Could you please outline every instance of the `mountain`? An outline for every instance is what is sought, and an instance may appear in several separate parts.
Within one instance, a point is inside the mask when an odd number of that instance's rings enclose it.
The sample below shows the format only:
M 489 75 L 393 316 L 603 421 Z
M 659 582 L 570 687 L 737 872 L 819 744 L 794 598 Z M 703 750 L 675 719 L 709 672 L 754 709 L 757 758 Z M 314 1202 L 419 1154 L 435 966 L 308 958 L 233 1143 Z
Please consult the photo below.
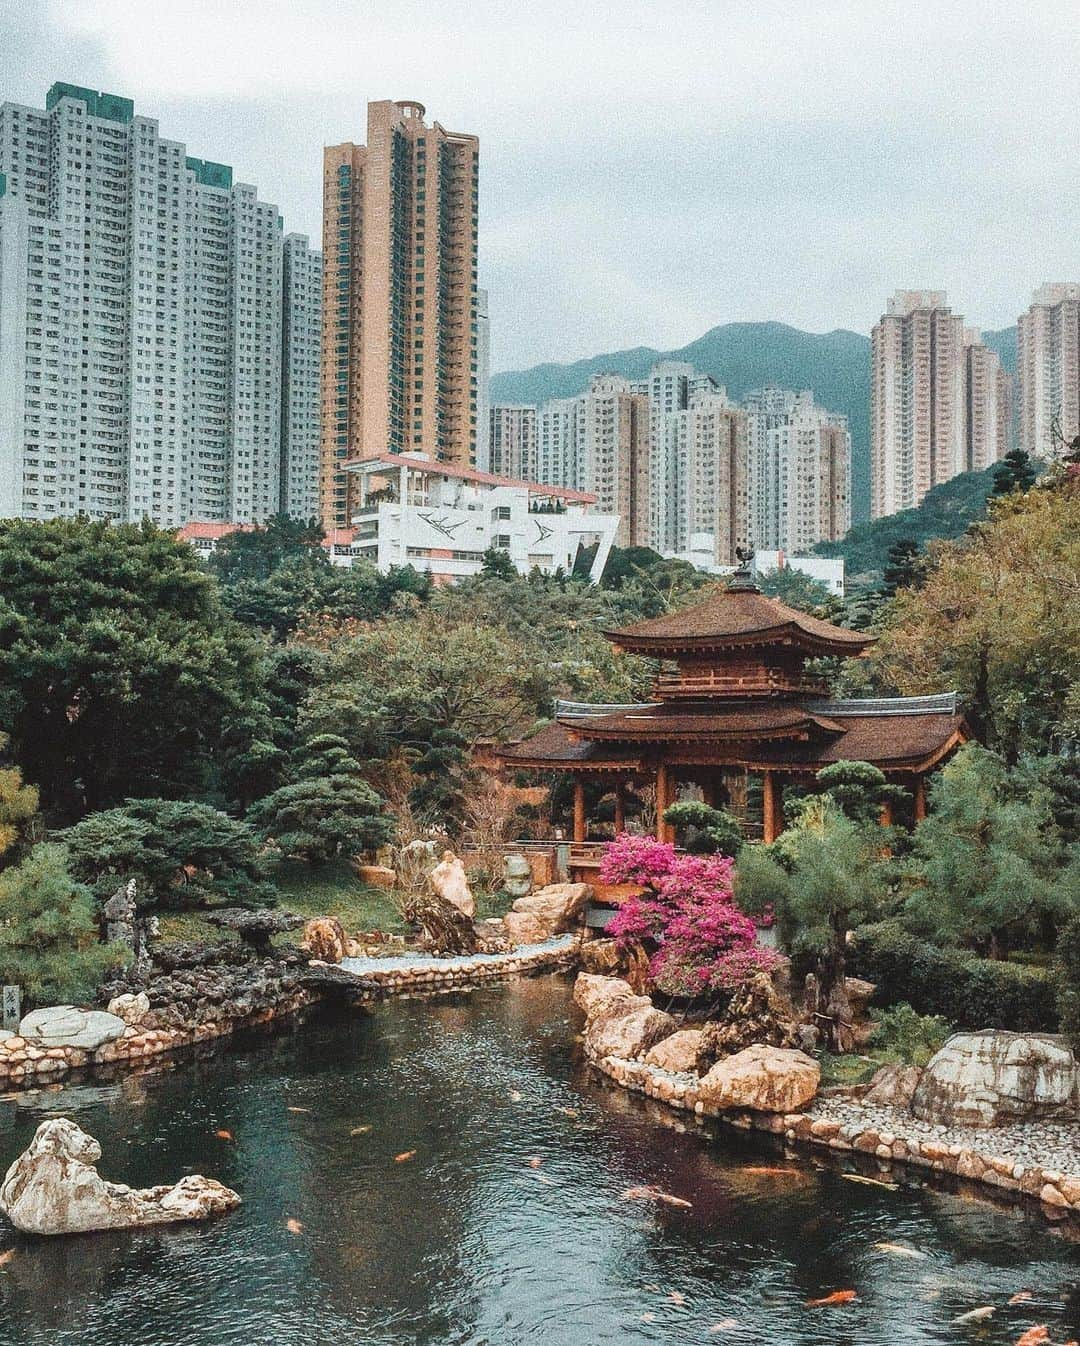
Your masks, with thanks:
M 571 396 L 584 391 L 593 373 L 616 372 L 631 378 L 642 378 L 657 359 L 685 360 L 716 379 L 734 399 L 742 398 L 747 392 L 768 383 L 796 389 L 809 388 L 823 407 L 847 415 L 852 437 L 852 514 L 855 522 L 869 518 L 870 487 L 869 403 L 870 399 L 870 342 L 868 336 L 841 329 L 823 334 L 808 333 L 777 322 L 723 324 L 682 348 L 666 351 L 643 347 L 614 352 L 569 364 L 545 364 L 523 371 L 495 374 L 491 381 L 491 402 L 538 404 L 551 398 Z
M 1017 329 L 1015 325 L 1003 330 L 982 332 L 982 339 L 985 345 L 997 353 L 1006 372 L 1015 378 L 1017 373 Z

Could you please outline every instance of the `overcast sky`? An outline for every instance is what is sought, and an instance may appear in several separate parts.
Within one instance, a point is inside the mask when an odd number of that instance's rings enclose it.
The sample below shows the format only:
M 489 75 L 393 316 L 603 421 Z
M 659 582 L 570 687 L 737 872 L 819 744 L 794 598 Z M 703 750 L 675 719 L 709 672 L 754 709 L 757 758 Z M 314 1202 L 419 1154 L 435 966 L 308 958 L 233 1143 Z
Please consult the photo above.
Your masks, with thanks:
M 719 322 L 773 318 L 819 332 L 842 326 L 868 332 L 893 288 L 942 287 L 970 324 L 992 329 L 1010 324 L 1042 280 L 1080 280 L 1080 127 L 1075 106 L 1080 47 L 1077 0 L 632 0 L 383 0 L 51 0 L 0 0 L 0 97 L 39 106 L 56 78 L 126 95 L 196 156 L 227 162 L 284 211 L 286 228 L 320 238 L 321 146 L 363 136 L 368 98 L 417 98 L 448 128 L 479 134 L 481 145 L 480 274 L 491 293 L 493 369 L 572 359 L 632 345 L 680 346 Z

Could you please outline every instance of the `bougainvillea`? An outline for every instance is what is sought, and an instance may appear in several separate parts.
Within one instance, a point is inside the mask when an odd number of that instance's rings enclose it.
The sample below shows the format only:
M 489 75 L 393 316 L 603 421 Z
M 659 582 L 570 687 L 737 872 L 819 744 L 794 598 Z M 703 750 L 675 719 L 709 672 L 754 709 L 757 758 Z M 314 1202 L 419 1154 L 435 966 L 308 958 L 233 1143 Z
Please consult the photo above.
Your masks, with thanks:
M 756 944 L 756 923 L 737 908 L 733 898 L 734 861 L 719 855 L 681 855 L 670 845 L 647 838 L 621 834 L 607 848 L 599 870 L 604 883 L 638 883 L 645 891 L 623 903 L 607 929 L 622 949 L 639 944 L 651 950 L 650 973 L 660 990 L 683 996 L 733 989 L 756 971 L 773 967 L 778 955 Z

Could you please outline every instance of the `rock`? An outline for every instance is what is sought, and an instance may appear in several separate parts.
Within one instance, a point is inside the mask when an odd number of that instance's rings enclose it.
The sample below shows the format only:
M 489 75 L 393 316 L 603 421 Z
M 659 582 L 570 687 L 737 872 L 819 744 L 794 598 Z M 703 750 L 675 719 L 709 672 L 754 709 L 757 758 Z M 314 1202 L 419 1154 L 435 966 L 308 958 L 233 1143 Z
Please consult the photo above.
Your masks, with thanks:
M 266 955 L 272 952 L 271 938 L 275 935 L 287 932 L 304 924 L 304 917 L 292 913 L 270 909 L 249 910 L 242 908 L 224 908 L 209 912 L 205 918 L 208 923 L 217 927 L 234 931 L 246 945 L 259 954 Z
M 138 1190 L 104 1181 L 95 1169 L 101 1157 L 100 1145 L 68 1118 L 60 1118 L 41 1123 L 28 1149 L 12 1164 L 0 1186 L 0 1208 L 15 1227 L 26 1233 L 45 1235 L 82 1233 L 96 1230 L 205 1219 L 235 1208 L 241 1200 L 237 1193 L 201 1175 L 188 1175 L 175 1185 Z
M 24 1017 L 18 1030 L 21 1037 L 34 1040 L 47 1048 L 70 1047 L 88 1051 L 93 1051 L 123 1036 L 124 1030 L 127 1026 L 125 1020 L 112 1013 L 92 1010 L 88 1011 L 68 1005 L 39 1009 Z
M 581 966 L 587 972 L 595 974 L 610 975 L 616 974 L 622 966 L 622 957 L 614 939 L 603 938 L 588 941 L 582 945 L 580 955 Z
M 638 999 L 628 983 L 624 980 L 616 977 L 603 976 L 582 972 L 576 979 L 573 992 L 573 1000 L 584 1012 L 588 1021 L 603 1008 L 618 1000 L 632 1001 Z
M 909 1107 L 922 1073 L 920 1067 L 889 1064 L 881 1067 L 872 1077 L 869 1088 L 863 1097 L 863 1102 L 873 1105 L 886 1105 L 905 1109 Z
M 756 1044 L 715 1064 L 701 1080 L 699 1096 L 706 1106 L 720 1109 L 739 1108 L 768 1112 L 787 1113 L 800 1111 L 816 1094 L 820 1078 L 820 1069 L 817 1063 L 800 1051 Z
M 451 850 L 445 850 L 442 859 L 429 874 L 430 885 L 434 893 L 453 906 L 462 914 L 471 920 L 475 915 L 475 902 L 468 884 L 463 863 Z
M 135 994 L 123 994 L 110 1000 L 107 1007 L 107 1013 L 115 1016 L 123 1021 L 127 1026 L 135 1027 L 141 1024 L 143 1020 L 150 1012 L 150 1004 L 149 997 L 143 992 Z
M 514 901 L 511 911 L 504 920 L 509 937 L 517 942 L 543 942 L 570 929 L 592 895 L 590 885 L 582 883 L 560 883 L 550 885 Z M 522 940 L 516 932 L 528 932 L 530 938 Z M 519 917 L 530 917 L 528 921 L 513 919 Z
M 532 871 L 528 860 L 523 854 L 515 853 L 505 856 L 503 886 L 505 891 L 514 898 L 519 898 L 529 894 L 533 886 Z
M 354 863 L 353 870 L 360 881 L 369 886 L 384 889 L 391 889 L 396 884 L 396 871 L 386 865 Z
M 987 1030 L 954 1034 L 927 1064 L 911 1101 L 911 1112 L 921 1120 L 949 1125 L 988 1127 L 1060 1116 L 1075 1119 L 1080 1105 L 1080 1067 L 1065 1037 L 1049 1034 Z
M 676 1026 L 675 1020 L 669 1015 L 654 1008 L 648 997 L 633 997 L 629 1000 L 618 999 L 610 1001 L 598 1009 L 588 1022 L 585 1034 L 585 1047 L 588 1055 L 598 1061 L 610 1056 L 628 1059 L 644 1056 L 654 1045 L 672 1034 Z
M 544 943 L 549 937 L 548 926 L 534 913 L 510 911 L 502 920 L 507 939 L 514 945 L 525 945 Z
M 302 946 L 310 953 L 313 958 L 329 964 L 339 964 L 343 958 L 348 956 L 348 940 L 340 921 L 335 917 L 329 916 L 309 920 L 304 928 Z
M 770 974 L 762 971 L 757 973 L 733 994 L 723 1018 L 706 1026 L 702 1050 L 703 1063 L 710 1064 L 755 1044 L 765 1044 L 780 1047 L 793 1047 L 798 1041 L 798 1024 L 793 1006 L 778 990 Z
M 844 985 L 848 1000 L 854 1015 L 858 1016 L 864 1014 L 877 988 L 875 984 L 859 978 L 851 977 L 846 977 Z
M 704 1030 L 697 1028 L 686 1028 L 677 1031 L 651 1048 L 645 1058 L 646 1063 L 657 1066 L 672 1073 L 682 1073 L 697 1074 L 699 1066 Z

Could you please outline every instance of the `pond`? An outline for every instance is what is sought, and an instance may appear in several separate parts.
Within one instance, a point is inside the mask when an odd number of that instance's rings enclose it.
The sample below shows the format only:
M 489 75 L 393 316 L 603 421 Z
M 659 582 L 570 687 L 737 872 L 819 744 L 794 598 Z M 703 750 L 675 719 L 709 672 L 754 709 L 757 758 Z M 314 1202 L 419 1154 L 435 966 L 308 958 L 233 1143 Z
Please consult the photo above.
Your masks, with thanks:
M 1041 1220 L 915 1184 L 892 1191 L 851 1182 L 809 1155 L 794 1161 L 760 1141 L 680 1130 L 680 1120 L 595 1078 L 581 1061 L 567 978 L 547 977 L 444 1000 L 388 1002 L 369 1014 L 323 1013 L 281 1036 L 250 1039 L 163 1071 L 0 1102 L 0 1162 L 7 1165 L 47 1115 L 68 1114 L 102 1142 L 104 1176 L 147 1186 L 198 1169 L 239 1189 L 246 1204 L 217 1223 L 48 1241 L 27 1239 L 0 1227 L 0 1249 L 15 1249 L 0 1271 L 0 1341 L 7 1346 L 415 1346 L 604 1346 L 608 1343 L 834 1343 L 1013 1342 L 1029 1325 L 1046 1322 L 1058 1343 L 1080 1334 L 1080 1251 Z M 624 1193 L 647 1184 L 693 1201 L 688 1211 Z M 859 1298 L 844 1307 L 809 1307 L 807 1301 L 849 1287 Z M 999 1306 L 992 1321 L 951 1326 L 953 1318 L 981 1305 Z M 1027 1287 L 1034 1300 L 1008 1308 L 1007 1299 Z

